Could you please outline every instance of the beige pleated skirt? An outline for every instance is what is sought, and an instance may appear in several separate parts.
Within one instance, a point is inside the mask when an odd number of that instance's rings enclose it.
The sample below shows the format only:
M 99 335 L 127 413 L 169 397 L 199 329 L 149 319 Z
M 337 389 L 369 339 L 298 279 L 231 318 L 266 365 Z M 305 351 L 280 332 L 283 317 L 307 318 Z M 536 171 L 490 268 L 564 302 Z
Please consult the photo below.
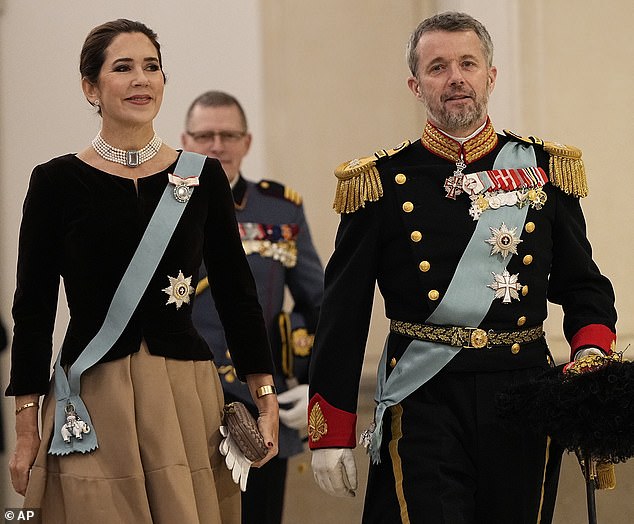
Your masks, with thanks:
M 125 358 L 95 366 L 84 373 L 81 380 L 81 396 L 89 411 L 100 448 L 90 453 L 76 453 L 61 457 L 47 454 L 54 424 L 54 394 L 52 388 L 43 405 L 42 444 L 33 467 L 25 499 L 25 507 L 42 509 L 42 522 L 46 524 L 147 524 L 220 524 L 240 522 L 240 494 L 218 451 L 223 395 L 217 372 L 211 361 L 185 361 L 150 355 L 144 342 L 138 352 Z

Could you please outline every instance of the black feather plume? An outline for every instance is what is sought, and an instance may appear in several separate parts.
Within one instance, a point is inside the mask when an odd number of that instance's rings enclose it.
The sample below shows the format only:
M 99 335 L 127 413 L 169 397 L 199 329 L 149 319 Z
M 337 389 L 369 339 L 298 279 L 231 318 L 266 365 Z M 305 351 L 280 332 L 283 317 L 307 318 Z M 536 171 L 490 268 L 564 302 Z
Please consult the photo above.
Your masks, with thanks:
M 515 425 L 520 425 L 548 435 L 569 451 L 581 451 L 585 454 L 591 454 L 593 458 L 614 462 L 624 462 L 634 455 L 634 363 L 611 359 L 598 369 L 576 375 L 564 374 L 561 366 L 552 369 L 524 384 L 517 384 L 498 394 L 496 398 L 498 413 Z

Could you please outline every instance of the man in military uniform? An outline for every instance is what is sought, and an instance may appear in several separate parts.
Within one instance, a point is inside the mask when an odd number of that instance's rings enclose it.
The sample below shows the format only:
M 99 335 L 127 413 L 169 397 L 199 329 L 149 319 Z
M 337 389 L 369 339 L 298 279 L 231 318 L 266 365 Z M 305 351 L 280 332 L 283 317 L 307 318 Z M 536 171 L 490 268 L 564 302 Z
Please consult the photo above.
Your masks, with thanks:
M 263 467 L 249 471 L 247 489 L 242 498 L 242 522 L 280 524 L 282 515 L 287 458 L 304 450 L 299 431 L 306 428 L 308 362 L 323 292 L 323 269 L 313 244 L 300 197 L 297 193 L 274 181 L 265 180 L 255 183 L 241 176 L 241 162 L 249 149 L 251 138 L 243 109 L 234 97 L 223 92 L 211 91 L 198 97 L 189 107 L 182 139 L 184 149 L 220 159 L 232 187 L 238 224 L 244 248 L 255 279 L 274 355 L 277 373 L 274 377 L 280 405 L 279 455 Z M 193 322 L 212 348 L 222 381 L 226 402 L 237 400 L 244 402 L 257 417 L 257 412 L 246 385 L 237 379 L 220 321 L 205 280 L 198 288 L 193 311 Z M 294 305 L 292 312 L 282 312 L 286 288 L 290 292 Z
M 376 281 L 382 294 L 391 328 L 378 369 L 375 424 L 360 436 L 372 457 L 362 522 L 369 523 L 496 523 L 551 522 L 561 454 L 548 437 L 523 428 L 511 428 L 496 416 L 495 395 L 516 381 L 527 380 L 552 365 L 542 326 L 549 301 L 564 306 L 564 332 L 571 347 L 571 360 L 590 353 L 610 353 L 616 341 L 613 287 L 593 262 L 579 199 L 588 192 L 579 149 L 507 133 L 497 135 L 488 116 L 488 98 L 495 85 L 496 69 L 492 64 L 493 46 L 487 30 L 476 19 L 461 13 L 443 13 L 423 21 L 411 37 L 408 47 L 409 88 L 426 107 L 428 119 L 419 140 L 342 164 L 336 171 L 338 183 L 334 209 L 342 214 L 334 252 L 327 266 L 325 293 L 313 351 L 310 375 L 309 438 L 316 481 L 327 493 L 352 497 L 357 489 L 356 466 L 351 450 L 355 446 L 357 395 Z

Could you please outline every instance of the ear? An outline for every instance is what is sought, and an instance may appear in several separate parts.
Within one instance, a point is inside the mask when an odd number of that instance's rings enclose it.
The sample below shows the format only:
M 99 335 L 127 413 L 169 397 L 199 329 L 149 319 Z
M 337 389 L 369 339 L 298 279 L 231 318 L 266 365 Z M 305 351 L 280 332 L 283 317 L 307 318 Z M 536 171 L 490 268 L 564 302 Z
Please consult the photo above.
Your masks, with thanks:
M 490 95 L 493 91 L 495 86 L 497 74 L 497 68 L 493 65 L 489 70 L 489 76 L 488 81 L 489 79 L 488 90 L 488 91 Z
M 97 86 L 93 84 L 84 76 L 81 81 L 81 86 L 85 96 L 89 103 L 94 104 L 95 99 L 99 98 L 99 90 Z
M 407 79 L 407 84 L 409 88 L 417 99 L 420 100 L 422 96 L 420 84 L 417 78 L 413 76 L 412 76 Z

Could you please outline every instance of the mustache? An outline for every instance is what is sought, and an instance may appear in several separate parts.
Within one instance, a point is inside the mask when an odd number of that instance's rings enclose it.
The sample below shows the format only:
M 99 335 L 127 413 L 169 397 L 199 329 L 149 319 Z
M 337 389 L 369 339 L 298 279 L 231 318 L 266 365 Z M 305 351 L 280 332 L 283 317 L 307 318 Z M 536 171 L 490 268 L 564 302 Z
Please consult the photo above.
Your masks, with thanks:
M 458 88 L 454 88 L 449 91 L 441 96 L 441 101 L 444 102 L 450 99 L 457 97 L 467 97 L 475 100 L 475 92 L 470 89 Z

